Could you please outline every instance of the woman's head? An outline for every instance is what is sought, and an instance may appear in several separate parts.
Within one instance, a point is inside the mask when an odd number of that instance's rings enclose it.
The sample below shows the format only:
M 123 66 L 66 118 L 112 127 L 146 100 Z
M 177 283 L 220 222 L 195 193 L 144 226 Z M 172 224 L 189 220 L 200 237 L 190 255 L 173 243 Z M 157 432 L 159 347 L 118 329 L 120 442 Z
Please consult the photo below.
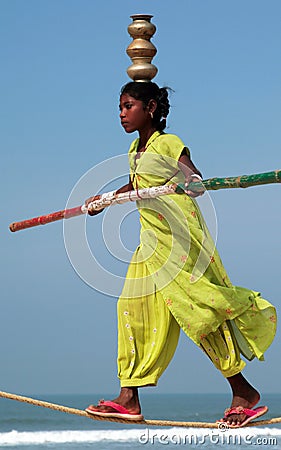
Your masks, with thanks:
M 169 113 L 170 104 L 168 98 L 168 88 L 164 87 L 160 89 L 157 84 L 153 82 L 130 82 L 121 88 L 120 98 L 124 93 L 138 100 L 142 101 L 144 109 L 149 107 L 152 102 L 153 102 L 155 106 L 152 116 L 152 124 L 157 130 L 162 131 L 166 128 L 166 119 Z

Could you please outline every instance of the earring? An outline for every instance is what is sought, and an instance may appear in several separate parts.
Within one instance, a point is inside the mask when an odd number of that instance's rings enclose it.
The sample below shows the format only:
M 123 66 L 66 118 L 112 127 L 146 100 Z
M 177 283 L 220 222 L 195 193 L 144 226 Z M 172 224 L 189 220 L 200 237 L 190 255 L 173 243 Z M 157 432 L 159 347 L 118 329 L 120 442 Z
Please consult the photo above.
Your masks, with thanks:
M 150 112 L 151 119 L 153 119 L 153 112 Z

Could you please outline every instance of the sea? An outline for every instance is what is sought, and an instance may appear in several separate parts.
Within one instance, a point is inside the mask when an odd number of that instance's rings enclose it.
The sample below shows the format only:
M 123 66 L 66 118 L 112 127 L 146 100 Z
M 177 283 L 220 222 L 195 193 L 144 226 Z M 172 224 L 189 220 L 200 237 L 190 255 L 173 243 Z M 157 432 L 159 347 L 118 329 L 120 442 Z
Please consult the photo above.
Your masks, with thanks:
M 200 449 L 263 449 L 281 449 L 281 424 L 247 427 L 238 430 L 194 428 L 166 427 L 131 424 L 115 423 L 104 421 L 98 421 L 88 418 L 48 409 L 0 397 L 0 448 L 31 450 L 91 450 L 120 450 L 177 448 Z M 221 394 L 143 394 L 141 397 L 142 409 L 145 419 L 199 422 L 214 422 L 221 417 L 224 410 L 228 405 L 231 397 Z M 30 397 L 78 409 L 83 409 L 91 403 L 96 403 L 100 398 L 96 395 L 34 395 Z M 263 396 L 261 404 L 265 404 L 269 407 L 269 411 L 262 419 L 281 416 L 281 394 L 268 394 Z M 115 397 L 108 394 L 107 399 L 111 399 Z

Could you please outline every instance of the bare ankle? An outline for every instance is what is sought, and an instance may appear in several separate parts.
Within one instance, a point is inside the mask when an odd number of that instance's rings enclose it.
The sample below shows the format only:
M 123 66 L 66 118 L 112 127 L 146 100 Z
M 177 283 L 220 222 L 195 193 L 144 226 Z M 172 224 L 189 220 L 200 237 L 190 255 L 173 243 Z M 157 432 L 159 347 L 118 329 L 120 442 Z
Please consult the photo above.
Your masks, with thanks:
M 233 399 L 232 406 L 238 406 L 238 404 L 242 406 L 249 406 L 247 405 L 254 406 L 259 401 L 260 397 L 259 393 L 244 377 L 241 373 L 227 379 L 231 387 L 233 395 Z

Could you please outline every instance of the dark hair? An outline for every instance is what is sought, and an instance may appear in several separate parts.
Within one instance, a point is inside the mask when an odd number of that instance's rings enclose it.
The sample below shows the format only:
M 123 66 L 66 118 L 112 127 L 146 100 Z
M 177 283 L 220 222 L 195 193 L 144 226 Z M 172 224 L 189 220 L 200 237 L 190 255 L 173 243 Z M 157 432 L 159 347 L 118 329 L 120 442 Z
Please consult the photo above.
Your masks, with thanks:
M 160 131 L 164 130 L 166 126 L 166 119 L 169 113 L 170 106 L 168 98 L 168 87 L 159 88 L 157 84 L 153 82 L 130 82 L 122 87 L 120 95 L 127 94 L 133 97 L 137 100 L 141 100 L 146 108 L 148 105 L 150 100 L 154 99 L 157 103 L 157 107 L 154 113 L 152 122 L 156 129 Z

